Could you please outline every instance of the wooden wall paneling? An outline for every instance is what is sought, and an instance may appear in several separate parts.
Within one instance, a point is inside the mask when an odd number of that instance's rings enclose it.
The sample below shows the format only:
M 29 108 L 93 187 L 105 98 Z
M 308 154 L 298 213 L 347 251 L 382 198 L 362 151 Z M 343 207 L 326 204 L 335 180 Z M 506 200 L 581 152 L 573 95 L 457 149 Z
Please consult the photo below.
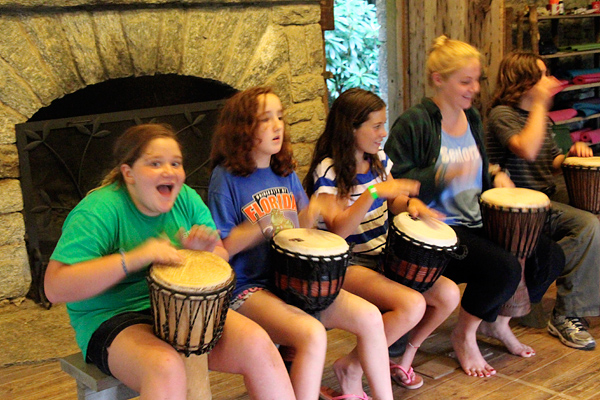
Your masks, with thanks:
M 409 46 L 408 50 L 410 59 L 409 68 L 409 79 L 410 85 L 409 102 L 406 106 L 411 106 L 417 104 L 425 94 L 426 81 L 424 70 L 427 53 L 433 34 L 427 31 L 433 31 L 434 21 L 435 21 L 434 14 L 436 4 L 435 0 L 407 0 L 409 5 L 408 10 L 409 14 Z
M 388 120 L 390 126 L 400 114 L 404 111 L 406 102 L 409 102 L 405 98 L 409 92 L 408 69 L 408 28 L 407 3 L 404 1 L 385 1 L 386 25 L 386 31 L 387 39 L 384 43 L 387 54 L 386 60 L 387 74 L 387 100 Z
M 483 78 L 481 82 L 480 109 L 484 118 L 488 109 L 495 84 L 499 64 L 504 54 L 504 39 L 505 35 L 504 12 L 504 0 L 478 0 L 474 1 L 470 1 L 469 10 L 469 18 L 468 25 L 471 29 L 470 30 L 468 41 L 480 50 L 484 58 L 483 65 Z

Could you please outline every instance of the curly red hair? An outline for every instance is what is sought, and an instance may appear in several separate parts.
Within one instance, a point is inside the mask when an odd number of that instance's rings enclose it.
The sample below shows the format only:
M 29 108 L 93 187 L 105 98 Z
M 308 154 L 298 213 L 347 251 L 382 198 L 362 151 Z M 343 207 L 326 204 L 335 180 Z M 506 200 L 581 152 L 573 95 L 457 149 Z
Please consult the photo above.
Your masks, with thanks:
M 211 168 L 222 165 L 233 174 L 240 176 L 248 176 L 256 170 L 256 164 L 251 154 L 256 142 L 256 134 L 259 122 L 258 117 L 261 107 L 264 107 L 264 101 L 261 105 L 258 97 L 276 93 L 269 87 L 253 87 L 236 94 L 227 101 L 221 111 L 217 128 L 213 136 L 211 156 Z M 289 138 L 284 134 L 281 151 L 271 157 L 270 166 L 275 173 L 281 176 L 286 176 L 293 172 L 296 167 Z

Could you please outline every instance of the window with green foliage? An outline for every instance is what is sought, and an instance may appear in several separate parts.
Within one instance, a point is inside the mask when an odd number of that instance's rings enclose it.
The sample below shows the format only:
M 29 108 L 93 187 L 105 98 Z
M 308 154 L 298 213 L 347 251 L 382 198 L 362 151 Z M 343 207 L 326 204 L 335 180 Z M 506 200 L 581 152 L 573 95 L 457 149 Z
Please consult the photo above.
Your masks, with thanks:
M 327 81 L 330 103 L 339 96 L 341 92 L 353 87 L 359 87 L 378 93 L 379 86 L 378 77 L 378 54 L 381 43 L 378 39 L 379 25 L 377 21 L 375 5 L 366 0 L 335 0 L 334 6 L 335 30 L 325 32 L 325 47 L 327 63 L 327 69 L 331 74 Z

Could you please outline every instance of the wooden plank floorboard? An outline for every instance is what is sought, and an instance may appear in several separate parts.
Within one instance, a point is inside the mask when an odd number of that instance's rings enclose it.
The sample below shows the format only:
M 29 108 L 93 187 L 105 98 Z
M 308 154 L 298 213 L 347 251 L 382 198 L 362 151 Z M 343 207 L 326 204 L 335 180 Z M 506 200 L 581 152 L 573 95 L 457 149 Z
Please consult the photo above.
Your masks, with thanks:
M 465 375 L 460 368 L 448 375 L 436 380 L 426 377 L 424 386 L 417 390 L 407 390 L 393 383 L 394 399 L 413 400 L 468 399 L 479 400 L 514 399 L 525 400 L 600 400 L 600 350 L 580 351 L 566 347 L 544 329 L 526 328 L 514 325 L 514 331 L 521 341 L 533 347 L 537 354 L 529 359 L 509 354 L 496 340 L 479 340 L 480 348 L 490 349 L 491 357 L 488 361 L 499 371 L 496 376 L 489 378 L 476 378 Z M 73 400 L 77 399 L 75 381 L 60 369 L 59 361 L 53 359 L 36 363 L 7 366 L 0 369 L 0 400 Z M 456 322 L 456 312 L 422 345 L 413 365 L 418 366 L 428 361 L 446 357 L 452 350 L 449 338 L 451 330 Z M 322 383 L 337 389 L 338 385 L 332 366 L 335 360 L 351 351 L 356 343 L 355 337 L 339 330 L 328 331 L 328 349 Z M 214 400 L 249 400 L 243 381 L 240 376 L 215 372 L 211 372 L 211 386 Z M 595 337 L 600 339 L 600 318 L 591 318 L 590 330 Z M 370 391 L 364 379 L 365 390 Z

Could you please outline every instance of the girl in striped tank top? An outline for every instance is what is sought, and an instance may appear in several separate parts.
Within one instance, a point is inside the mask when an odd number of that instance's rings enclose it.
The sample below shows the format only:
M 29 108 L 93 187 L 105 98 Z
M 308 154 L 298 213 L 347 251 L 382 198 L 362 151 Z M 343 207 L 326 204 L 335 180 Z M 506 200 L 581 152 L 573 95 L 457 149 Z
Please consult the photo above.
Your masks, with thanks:
M 414 180 L 394 179 L 391 174 L 392 163 L 381 148 L 382 142 L 387 135 L 385 128 L 386 118 L 386 105 L 378 96 L 366 90 L 355 88 L 342 93 L 331 107 L 324 132 L 317 142 L 312 162 L 304 183 L 309 195 L 315 194 L 326 197 L 327 209 L 319 219 L 319 226 L 343 237 L 352 245 L 353 258 L 347 271 L 343 288 L 373 303 L 382 310 L 387 341 L 389 346 L 411 330 L 407 348 L 398 363 L 390 361 L 392 379 L 404 388 L 417 389 L 423 385 L 423 379 L 414 373 L 411 365 L 418 348 L 431 332 L 445 320 L 458 304 L 460 295 L 456 284 L 443 276 L 428 290 L 422 294 L 383 276 L 380 258 L 387 239 L 388 223 L 388 208 L 393 215 L 408 210 L 413 217 L 441 217 L 439 213 L 430 209 L 416 197 L 420 184 Z M 334 364 L 336 375 L 344 372 L 344 365 Z

